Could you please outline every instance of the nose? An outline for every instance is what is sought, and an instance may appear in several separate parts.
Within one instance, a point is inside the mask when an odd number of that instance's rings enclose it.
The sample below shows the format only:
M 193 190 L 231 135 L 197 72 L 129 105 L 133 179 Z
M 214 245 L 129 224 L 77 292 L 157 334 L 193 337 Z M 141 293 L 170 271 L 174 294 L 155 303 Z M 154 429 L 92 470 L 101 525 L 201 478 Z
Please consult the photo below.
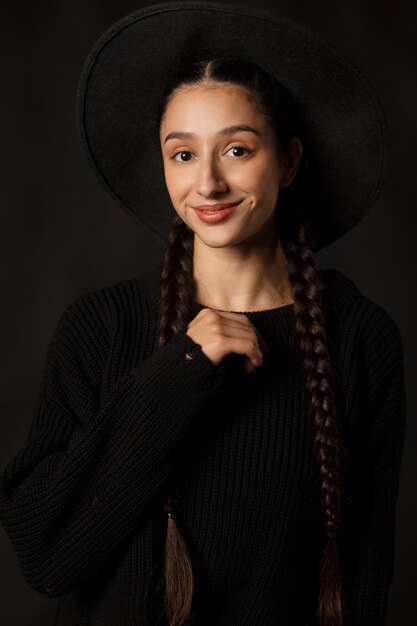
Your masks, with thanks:
M 199 165 L 196 172 L 197 179 L 196 182 L 197 192 L 202 196 L 207 197 L 211 197 L 217 194 L 227 192 L 228 187 L 225 175 L 219 163 L 217 163 L 214 157 L 209 156 L 206 158 L 201 158 Z

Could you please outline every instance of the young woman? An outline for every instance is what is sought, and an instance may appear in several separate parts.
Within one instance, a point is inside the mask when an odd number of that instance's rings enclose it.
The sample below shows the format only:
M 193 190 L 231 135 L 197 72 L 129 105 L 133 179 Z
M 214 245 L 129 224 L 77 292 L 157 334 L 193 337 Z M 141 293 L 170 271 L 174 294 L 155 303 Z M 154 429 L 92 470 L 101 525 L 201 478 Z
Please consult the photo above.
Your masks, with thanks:
M 79 126 L 93 166 L 126 209 L 168 239 L 163 263 L 152 271 L 80 296 L 65 309 L 51 340 L 34 419 L 25 447 L 4 469 L 1 478 L 1 520 L 20 556 L 24 577 L 33 588 L 51 597 L 61 597 L 55 624 L 64 626 L 146 624 L 232 626 L 358 626 L 383 625 L 393 565 L 395 513 L 404 432 L 405 401 L 401 338 L 395 321 L 378 305 L 370 300 L 340 271 L 316 269 L 314 253 L 354 226 L 375 201 L 381 185 L 384 160 L 383 117 L 372 89 L 355 67 L 309 30 L 278 16 L 218 3 L 166 3 L 143 9 L 115 24 L 93 49 L 82 76 L 79 98 Z

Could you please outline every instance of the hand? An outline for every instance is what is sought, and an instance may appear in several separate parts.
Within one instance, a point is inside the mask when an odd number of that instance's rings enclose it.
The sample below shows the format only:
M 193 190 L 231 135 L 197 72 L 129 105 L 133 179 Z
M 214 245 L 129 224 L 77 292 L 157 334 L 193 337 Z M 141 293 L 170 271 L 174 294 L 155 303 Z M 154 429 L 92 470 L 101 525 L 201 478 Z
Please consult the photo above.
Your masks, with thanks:
M 248 356 L 244 363 L 245 372 L 252 373 L 263 363 L 263 351 L 269 351 L 265 341 L 246 315 L 237 313 L 226 312 L 205 308 L 200 311 L 187 327 L 186 334 L 199 345 L 204 353 L 215 365 L 219 365 L 224 357 L 231 353 L 243 354 Z

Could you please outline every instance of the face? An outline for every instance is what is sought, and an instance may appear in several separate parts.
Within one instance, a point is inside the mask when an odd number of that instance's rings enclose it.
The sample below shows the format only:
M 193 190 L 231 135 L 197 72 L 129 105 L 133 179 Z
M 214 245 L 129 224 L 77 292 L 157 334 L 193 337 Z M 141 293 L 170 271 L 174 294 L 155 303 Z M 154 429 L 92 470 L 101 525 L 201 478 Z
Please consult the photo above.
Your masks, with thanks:
M 247 244 L 275 228 L 274 214 L 280 187 L 290 184 L 296 173 L 297 158 L 283 158 L 278 155 L 270 126 L 258 113 L 246 91 L 242 88 L 226 85 L 186 87 L 175 93 L 167 106 L 160 128 L 160 141 L 163 158 L 166 185 L 174 208 L 183 220 L 206 245 L 216 247 Z M 209 212 L 215 205 L 237 203 L 232 210 L 221 209 L 216 212 Z M 202 206 L 207 208 L 195 210 Z

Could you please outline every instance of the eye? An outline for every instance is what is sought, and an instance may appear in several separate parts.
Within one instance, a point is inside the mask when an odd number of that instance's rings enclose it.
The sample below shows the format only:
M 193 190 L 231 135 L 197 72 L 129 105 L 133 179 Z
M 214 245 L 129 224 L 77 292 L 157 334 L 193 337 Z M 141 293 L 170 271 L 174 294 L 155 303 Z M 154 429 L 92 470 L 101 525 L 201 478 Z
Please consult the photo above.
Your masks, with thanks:
M 183 158 L 178 159 L 175 157 L 179 156 L 181 157 L 184 155 L 190 155 L 192 154 L 188 151 L 181 151 L 179 152 L 174 154 L 171 158 L 174 160 L 182 162 L 185 162 L 189 160 L 188 158 L 184 160 L 181 159 Z
M 230 152 L 230 150 L 237 151 L 237 152 L 242 151 L 247 154 L 249 153 L 249 150 L 241 146 L 233 146 L 226 152 Z M 235 156 L 242 156 L 242 154 L 236 154 L 236 152 L 232 155 Z

